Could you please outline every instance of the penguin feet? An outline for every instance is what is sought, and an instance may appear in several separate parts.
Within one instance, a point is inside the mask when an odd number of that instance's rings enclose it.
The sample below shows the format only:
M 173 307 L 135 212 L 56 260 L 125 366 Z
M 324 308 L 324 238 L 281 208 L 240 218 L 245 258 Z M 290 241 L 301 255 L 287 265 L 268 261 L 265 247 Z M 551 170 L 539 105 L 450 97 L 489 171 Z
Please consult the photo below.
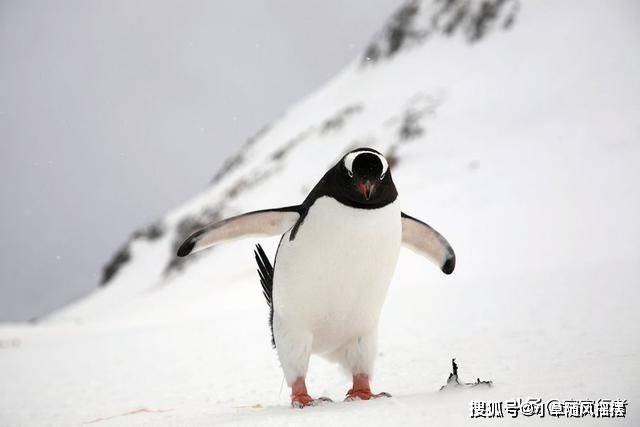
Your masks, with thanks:
M 353 387 L 347 392 L 346 396 L 345 401 L 366 400 L 375 399 L 383 397 L 391 397 L 390 393 L 383 392 L 376 394 L 372 393 L 369 383 L 369 378 L 367 374 L 355 374 L 353 377 Z
M 291 395 L 291 403 L 292 407 L 301 409 L 308 406 L 316 406 L 322 404 L 326 402 L 334 402 L 330 398 L 326 397 L 312 398 L 307 394 L 301 395 Z
M 315 399 L 309 396 L 306 387 L 305 379 L 303 377 L 299 377 L 292 385 L 291 403 L 292 407 L 297 408 L 303 408 L 309 406 L 316 406 L 323 403 L 328 402 L 332 402 L 332 400 L 326 397 L 321 397 Z
M 383 397 L 391 397 L 391 393 L 383 392 L 375 394 L 370 391 L 355 391 L 352 389 L 347 392 L 347 397 L 343 400 L 346 402 L 361 400 L 366 400 L 375 399 Z

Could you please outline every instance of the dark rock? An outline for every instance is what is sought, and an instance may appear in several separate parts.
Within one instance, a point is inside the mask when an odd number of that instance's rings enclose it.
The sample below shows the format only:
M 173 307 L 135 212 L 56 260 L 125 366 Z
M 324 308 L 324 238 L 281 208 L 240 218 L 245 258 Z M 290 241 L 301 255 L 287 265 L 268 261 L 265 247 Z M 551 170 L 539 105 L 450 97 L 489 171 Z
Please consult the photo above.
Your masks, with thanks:
M 271 125 L 268 124 L 263 127 L 246 141 L 238 154 L 226 160 L 214 176 L 210 182 L 210 185 L 218 182 L 226 175 L 244 162 L 244 153 L 246 149 L 253 145 L 267 133 L 271 129 Z
M 129 262 L 131 258 L 129 246 L 130 246 L 129 240 L 125 245 L 120 248 L 112 257 L 110 261 L 103 267 L 101 280 L 100 282 L 100 286 L 105 286 L 116 274 L 123 266 Z
M 496 28 L 507 30 L 512 27 L 520 8 L 520 0 L 434 0 L 427 5 L 424 1 L 410 0 L 403 5 L 392 17 L 383 29 L 366 48 L 362 64 L 373 64 L 384 58 L 391 58 L 399 52 L 413 45 L 419 44 L 436 35 L 450 37 L 460 32 L 468 43 L 473 43 L 482 39 Z
M 223 219 L 221 213 L 223 205 L 219 205 L 214 207 L 208 208 L 203 211 L 198 215 L 188 216 L 184 218 L 177 224 L 173 243 L 171 247 L 171 252 L 169 260 L 164 270 L 165 275 L 175 271 L 181 271 L 188 262 L 196 259 L 200 255 L 197 253 L 184 257 L 178 256 L 177 252 L 183 243 L 190 235 L 208 225 Z
M 159 239 L 165 232 L 163 224 L 159 221 L 144 228 L 139 229 L 133 232 L 128 239 L 116 252 L 108 263 L 103 268 L 99 286 L 105 286 L 119 271 L 119 270 L 131 260 L 130 246 L 132 242 L 139 239 L 143 239 L 151 241 Z
M 343 127 L 347 119 L 352 116 L 363 111 L 363 106 L 359 104 L 354 104 L 344 108 L 339 111 L 334 115 L 328 119 L 324 121 L 321 127 L 320 133 L 322 134 L 327 133 L 331 131 L 337 130 Z
M 478 377 L 476 382 L 468 383 L 460 381 L 458 375 L 458 366 L 455 361 L 455 357 L 452 360 L 452 371 L 449 376 L 445 385 L 440 388 L 441 391 L 446 389 L 457 388 L 467 388 L 479 386 L 483 386 L 492 387 L 494 382 L 490 381 L 481 381 Z

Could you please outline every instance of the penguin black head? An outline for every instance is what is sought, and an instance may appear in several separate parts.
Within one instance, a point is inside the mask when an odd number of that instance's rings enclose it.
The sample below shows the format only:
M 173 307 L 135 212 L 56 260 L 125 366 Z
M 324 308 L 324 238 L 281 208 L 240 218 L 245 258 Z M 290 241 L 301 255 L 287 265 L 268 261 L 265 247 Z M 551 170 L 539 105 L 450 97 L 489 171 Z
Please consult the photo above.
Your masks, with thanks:
M 384 156 L 377 151 L 369 148 L 361 148 L 347 153 L 335 167 L 338 176 L 336 177 L 339 188 L 338 192 L 341 200 L 352 206 L 370 208 L 380 207 L 394 201 L 397 196 L 397 192 L 393 183 L 388 163 Z

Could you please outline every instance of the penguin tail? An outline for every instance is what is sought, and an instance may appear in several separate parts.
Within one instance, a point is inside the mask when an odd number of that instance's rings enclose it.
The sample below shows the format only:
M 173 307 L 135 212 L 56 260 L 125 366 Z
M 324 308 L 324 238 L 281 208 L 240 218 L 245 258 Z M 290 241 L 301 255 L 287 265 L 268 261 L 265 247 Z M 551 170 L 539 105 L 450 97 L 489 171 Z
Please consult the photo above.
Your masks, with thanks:
M 272 304 L 273 275 L 274 269 L 268 257 L 260 244 L 257 244 L 254 253 L 258 268 L 258 272 L 264 296 L 269 306 L 273 305 Z
M 270 309 L 269 318 L 269 324 L 272 336 L 271 339 L 273 347 L 275 348 L 275 342 L 273 334 L 273 306 L 272 299 L 273 283 L 274 269 L 268 257 L 260 244 L 256 244 L 256 248 L 254 252 L 255 259 L 258 266 L 258 273 L 264 296 Z

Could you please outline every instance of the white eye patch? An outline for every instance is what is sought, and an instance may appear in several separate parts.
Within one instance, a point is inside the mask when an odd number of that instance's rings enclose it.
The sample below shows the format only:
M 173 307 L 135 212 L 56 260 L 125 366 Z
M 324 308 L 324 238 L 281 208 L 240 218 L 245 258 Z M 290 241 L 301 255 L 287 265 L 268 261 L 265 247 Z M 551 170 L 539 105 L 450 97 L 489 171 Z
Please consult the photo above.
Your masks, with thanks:
M 385 157 L 380 154 L 376 152 L 366 150 L 368 151 L 360 151 L 352 152 L 348 154 L 344 157 L 344 165 L 348 172 L 350 176 L 353 176 L 353 171 L 352 169 L 354 161 L 358 155 L 365 153 L 376 155 L 380 159 L 382 166 L 382 172 L 380 177 L 383 178 L 388 170 L 388 163 Z

